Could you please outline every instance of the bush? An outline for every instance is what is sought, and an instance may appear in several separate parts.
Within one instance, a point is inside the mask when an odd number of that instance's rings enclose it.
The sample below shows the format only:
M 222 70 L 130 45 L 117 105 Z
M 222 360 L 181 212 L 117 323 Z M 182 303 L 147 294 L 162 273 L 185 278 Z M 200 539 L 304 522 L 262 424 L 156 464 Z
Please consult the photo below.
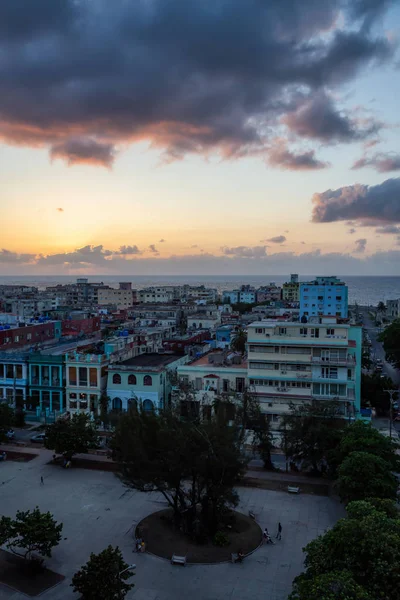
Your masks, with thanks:
M 223 532 L 219 531 L 218 530 L 214 536 L 213 541 L 213 545 L 220 547 L 224 547 L 230 544 L 230 543 L 227 537 Z

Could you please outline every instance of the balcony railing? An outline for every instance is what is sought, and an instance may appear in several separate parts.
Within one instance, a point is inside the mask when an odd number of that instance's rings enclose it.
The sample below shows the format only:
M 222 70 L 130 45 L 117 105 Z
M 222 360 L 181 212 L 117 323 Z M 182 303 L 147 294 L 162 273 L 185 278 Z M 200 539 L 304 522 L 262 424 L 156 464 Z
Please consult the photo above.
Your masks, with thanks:
M 347 358 L 343 359 L 344 358 L 324 357 L 319 357 L 313 356 L 311 360 L 316 364 L 327 364 L 347 366 L 353 366 L 357 363 L 355 357 L 348 356 Z

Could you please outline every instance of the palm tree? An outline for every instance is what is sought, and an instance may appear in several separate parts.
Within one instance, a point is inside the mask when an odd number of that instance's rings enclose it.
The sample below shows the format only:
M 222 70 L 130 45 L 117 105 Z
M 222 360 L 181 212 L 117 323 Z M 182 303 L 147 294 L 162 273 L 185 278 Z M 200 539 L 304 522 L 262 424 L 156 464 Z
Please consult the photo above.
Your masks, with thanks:
M 386 311 L 386 307 L 383 301 L 380 301 L 377 306 L 377 311 L 380 312 L 384 312 Z
M 234 350 L 243 354 L 245 353 L 247 341 L 247 333 L 241 328 L 236 331 L 234 336 L 231 342 L 231 348 Z

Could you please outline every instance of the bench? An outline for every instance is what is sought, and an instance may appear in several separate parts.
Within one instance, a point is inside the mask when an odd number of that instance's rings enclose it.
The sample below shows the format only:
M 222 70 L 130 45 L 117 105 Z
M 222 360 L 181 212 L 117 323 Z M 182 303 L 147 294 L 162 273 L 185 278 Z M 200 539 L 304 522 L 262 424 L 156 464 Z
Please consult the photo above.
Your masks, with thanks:
M 174 554 L 173 554 L 171 559 L 171 563 L 172 565 L 177 564 L 184 566 L 186 565 L 186 554 L 185 556 L 181 556 Z
M 300 492 L 300 488 L 295 486 L 292 486 L 288 485 L 287 489 L 288 493 L 298 494 Z

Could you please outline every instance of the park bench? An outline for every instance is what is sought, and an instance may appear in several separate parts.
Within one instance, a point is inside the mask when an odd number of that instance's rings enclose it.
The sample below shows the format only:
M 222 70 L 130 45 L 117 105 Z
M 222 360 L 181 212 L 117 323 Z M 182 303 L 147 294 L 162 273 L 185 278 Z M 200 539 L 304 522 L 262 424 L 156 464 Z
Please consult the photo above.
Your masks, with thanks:
M 173 554 L 171 559 L 171 563 L 172 565 L 177 564 L 184 566 L 186 565 L 186 560 L 187 558 L 185 554 L 185 556 L 181 556 L 174 554 Z
M 287 489 L 288 493 L 297 494 L 300 492 L 300 488 L 296 486 L 292 486 L 288 485 Z

